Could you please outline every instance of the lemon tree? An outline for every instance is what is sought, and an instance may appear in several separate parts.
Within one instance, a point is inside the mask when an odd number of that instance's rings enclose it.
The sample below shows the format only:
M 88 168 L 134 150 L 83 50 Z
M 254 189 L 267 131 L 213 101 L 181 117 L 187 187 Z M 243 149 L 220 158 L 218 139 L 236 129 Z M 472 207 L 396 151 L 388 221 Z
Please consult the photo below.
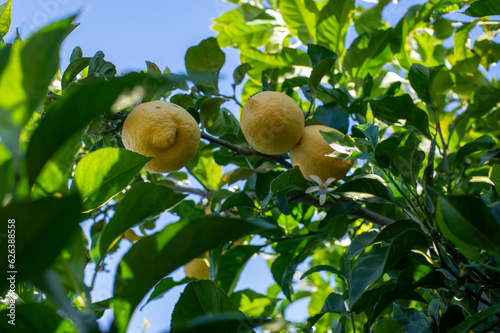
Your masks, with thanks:
M 102 332 L 98 324 L 105 312 L 112 315 L 109 332 L 134 332 L 130 321 L 141 309 L 146 312 L 160 298 L 171 298 L 170 289 L 181 286 L 183 291 L 169 315 L 169 332 L 499 332 L 500 322 L 500 117 L 500 88 L 495 67 L 499 60 L 499 1 L 429 0 L 407 8 L 388 0 L 361 2 L 350 0 L 229 1 L 234 7 L 213 21 L 217 36 L 208 38 L 185 51 L 185 73 L 171 73 L 146 60 L 143 70 L 121 74 L 101 51 L 89 57 L 85 49 L 74 48 L 68 68 L 59 68 L 59 47 L 79 19 L 71 17 L 55 21 L 24 40 L 3 41 L 10 28 L 11 0 L 0 6 L 0 213 L 2 258 L 0 268 L 0 332 Z M 237 287 L 243 274 L 258 283 L 262 272 L 244 270 L 248 262 L 257 257 L 266 261 L 273 282 L 265 292 Z M 239 52 L 239 62 L 229 83 L 218 79 L 229 47 Z M 102 280 L 103 272 L 111 272 L 109 298 L 96 298 L 96 282 Z M 303 305 L 303 319 L 290 315 L 292 307 Z M 234 92 L 228 96 L 220 94 L 222 83 Z M 174 279 L 171 273 L 184 271 L 186 278 Z M 15 325 L 8 323 L 15 304 Z M 175 222 L 161 223 L 165 215 Z

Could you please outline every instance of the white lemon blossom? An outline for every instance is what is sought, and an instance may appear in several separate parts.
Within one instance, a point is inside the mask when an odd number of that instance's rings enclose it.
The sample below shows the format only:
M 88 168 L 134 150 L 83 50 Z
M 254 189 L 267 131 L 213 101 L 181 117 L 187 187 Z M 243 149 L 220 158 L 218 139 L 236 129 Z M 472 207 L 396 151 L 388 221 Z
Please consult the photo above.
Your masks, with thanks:
M 305 192 L 306 193 L 312 193 L 317 192 L 318 195 L 319 193 L 320 201 L 319 199 L 320 205 L 321 205 L 325 204 L 327 192 L 328 193 L 334 190 L 334 189 L 329 187 L 330 184 L 334 182 L 337 179 L 333 177 L 328 178 L 324 183 L 321 178 L 315 175 L 310 175 L 310 178 L 319 185 L 317 185 L 309 187 Z

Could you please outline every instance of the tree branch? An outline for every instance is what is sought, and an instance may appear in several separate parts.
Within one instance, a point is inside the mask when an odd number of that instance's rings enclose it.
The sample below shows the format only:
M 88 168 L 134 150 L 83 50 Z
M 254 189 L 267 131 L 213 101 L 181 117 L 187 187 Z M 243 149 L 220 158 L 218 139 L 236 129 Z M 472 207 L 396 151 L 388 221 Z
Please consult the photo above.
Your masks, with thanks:
M 251 149 L 247 149 L 236 146 L 226 141 L 213 137 L 209 135 L 204 132 L 201 132 L 201 137 L 206 140 L 210 142 L 233 151 L 238 155 L 251 156 L 257 156 L 262 157 L 280 164 L 284 167 L 290 169 L 292 168 L 292 165 L 282 157 L 280 156 L 271 155 L 263 154 Z
M 349 214 L 351 216 L 364 219 L 380 226 L 385 226 L 390 224 L 395 221 L 382 215 L 362 207 L 355 211 Z M 205 197 L 212 197 L 215 191 L 208 191 L 200 189 L 191 188 L 187 187 L 171 186 L 166 186 L 170 188 L 179 193 L 189 193 Z M 291 201 L 309 205 L 321 208 L 329 209 L 333 206 L 333 202 L 326 202 L 322 207 L 317 200 L 311 197 L 300 197 Z M 251 193 L 247 193 L 252 200 L 257 200 L 256 194 L 249 192 Z

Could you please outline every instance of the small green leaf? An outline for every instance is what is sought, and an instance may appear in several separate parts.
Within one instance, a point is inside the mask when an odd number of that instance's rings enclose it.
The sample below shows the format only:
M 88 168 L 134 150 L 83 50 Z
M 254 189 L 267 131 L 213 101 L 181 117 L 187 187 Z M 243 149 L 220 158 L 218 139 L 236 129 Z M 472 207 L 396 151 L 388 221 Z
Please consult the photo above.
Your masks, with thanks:
M 220 71 L 225 62 L 225 55 L 221 50 L 216 39 L 212 37 L 202 41 L 201 43 L 188 49 L 185 56 L 185 66 L 189 76 L 189 79 L 202 91 L 206 94 L 218 94 L 218 80 Z
M 102 74 L 109 79 L 114 77 L 117 73 L 115 65 L 108 61 L 104 60 L 105 54 L 101 51 L 99 51 L 90 59 L 88 73 L 89 75 L 94 73 L 98 74 Z
M 369 232 L 364 232 L 356 236 L 349 246 L 349 259 L 351 260 L 363 252 L 366 247 L 372 244 L 372 243 L 377 237 L 379 233 L 376 231 L 371 231 Z
M 349 114 L 337 103 L 334 102 L 320 106 L 315 110 L 313 118 L 319 120 L 322 125 L 328 126 L 336 129 L 345 134 L 348 132 L 349 126 Z
M 500 305 L 498 304 L 489 307 L 485 309 L 478 313 L 473 314 L 472 316 L 463 322 L 451 328 L 447 333 L 456 333 L 469 332 L 473 328 L 479 324 L 484 321 L 489 317 L 499 313 L 500 311 Z
M 236 286 L 240 275 L 249 259 L 263 247 L 260 246 L 237 246 L 232 248 L 222 255 L 219 261 L 218 266 L 216 280 L 218 285 L 225 291 L 230 294 Z
M 35 278 L 44 272 L 53 262 L 70 239 L 72 234 L 79 228 L 81 205 L 79 196 L 73 196 L 60 199 L 51 197 L 29 202 L 13 204 L 0 210 L 0 216 L 3 227 L 2 234 L 13 234 L 11 230 L 15 230 L 15 260 L 12 267 L 7 259 L 2 261 L 0 265 L 1 271 L 0 292 L 5 291 L 9 282 L 6 278 L 9 271 L 17 271 L 16 281 L 19 282 Z
M 183 279 L 179 281 L 174 281 L 173 277 L 167 277 L 163 279 L 155 286 L 155 287 L 149 298 L 141 308 L 141 310 L 150 302 L 154 300 L 159 299 L 165 295 L 168 291 L 175 287 L 191 282 L 193 280 L 190 278 L 183 278 Z
M 125 149 L 109 148 L 102 148 L 87 155 L 78 163 L 72 185 L 72 191 L 78 191 L 83 199 L 83 207 L 84 211 L 90 211 L 103 205 L 115 195 L 126 187 L 135 176 L 151 158 L 139 154 Z
M 332 193 L 356 200 L 363 200 L 388 204 L 389 203 L 394 204 L 394 198 L 393 193 L 382 178 L 373 174 L 370 174 L 363 177 L 354 179 L 346 182 L 335 189 Z
M 204 126 L 207 128 L 213 125 L 218 118 L 221 105 L 227 100 L 223 98 L 217 97 L 213 97 L 215 98 L 210 98 L 206 100 L 201 104 L 200 111 L 200 118 Z
M 335 268 L 331 266 L 325 265 L 319 265 L 313 267 L 308 270 L 301 276 L 301 280 L 314 273 L 324 271 L 332 273 L 332 274 L 342 276 L 340 277 L 345 278 L 341 272 Z
M 323 60 L 327 59 L 331 59 L 336 60 L 339 56 L 334 52 L 327 48 L 321 45 L 313 44 L 308 44 L 307 53 L 310 59 L 313 66 L 315 66 Z
M 393 309 L 393 314 L 396 321 L 403 325 L 406 333 L 430 333 L 432 332 L 429 320 L 427 318 L 424 313 L 412 308 L 406 309 L 395 303 L 394 302 Z
M 105 226 L 100 235 L 98 242 L 100 257 L 101 260 L 106 253 L 115 243 L 118 237 L 131 228 L 147 220 L 153 219 L 165 211 L 171 209 L 186 197 L 186 195 L 176 193 L 171 189 L 167 187 L 150 183 L 138 183 L 128 190 L 122 200 L 118 203 L 113 216 Z
M 327 47 L 341 56 L 345 53 L 345 37 L 349 26 L 351 22 L 351 15 L 355 8 L 355 0 L 341 0 L 339 1 L 329 1 L 321 10 L 318 16 L 317 25 L 317 31 L 316 35 L 318 43 Z
M 191 320 L 199 316 L 218 313 L 238 313 L 243 321 L 246 317 L 240 312 L 238 310 L 228 297 L 214 282 L 207 280 L 201 280 L 189 283 L 184 290 L 174 308 L 172 315 L 171 327 L 173 331 L 188 325 Z
M 33 134 L 29 143 L 27 153 L 27 166 L 30 183 L 34 182 L 45 163 L 76 132 L 82 130 L 95 118 L 108 112 L 115 101 L 121 93 L 132 88 L 143 81 L 144 76 L 136 73 L 132 73 L 121 77 L 92 85 L 80 86 L 75 85 L 73 89 L 69 89 L 60 99 L 52 103 L 46 114 Z
M 385 96 L 379 100 L 372 100 L 370 103 L 375 117 L 389 124 L 394 124 L 415 130 L 429 138 L 430 138 L 429 121 L 427 113 L 423 110 L 417 107 L 409 95 L 405 94 L 400 96 Z
M 356 262 L 351 272 L 349 294 L 349 301 L 351 305 L 355 304 L 356 302 L 361 296 L 367 287 L 379 279 L 383 275 L 388 250 L 387 246 L 382 248 L 377 248 L 370 251 L 361 256 Z
M 244 313 L 247 317 L 262 318 L 266 318 L 272 315 L 277 300 L 269 298 L 268 296 L 260 294 L 254 291 L 249 289 L 245 289 L 232 294 L 230 297 L 231 300 L 240 311 Z
M 90 61 L 91 58 L 87 57 L 83 57 L 77 59 L 70 63 L 68 67 L 67 67 L 62 76 L 61 83 L 62 90 L 66 90 L 68 86 L 75 77 L 83 70 L 89 65 Z
M 314 97 L 318 89 L 321 81 L 323 77 L 329 73 L 332 66 L 334 65 L 335 61 L 333 58 L 328 58 L 321 61 L 315 66 L 314 67 L 309 78 L 308 82 L 309 90 L 310 88 L 313 95 Z
M 206 145 L 204 143 L 200 143 L 199 149 L 198 153 L 192 161 L 186 166 L 190 173 L 194 175 L 207 189 L 218 189 L 220 180 L 222 176 L 222 170 L 221 166 L 214 161 L 213 150 L 205 150 L 202 148 Z
M 251 67 L 248 63 L 244 63 L 240 65 L 234 70 L 233 75 L 234 84 L 235 86 L 241 84 L 246 74 L 251 68 Z
M 465 159 L 465 157 L 469 155 L 478 151 L 489 149 L 496 147 L 496 143 L 491 136 L 487 135 L 483 135 L 472 142 L 470 142 L 461 147 L 460 148 L 457 153 L 454 160 L 453 165 L 456 166 L 460 165 Z
M 292 35 L 297 36 L 305 44 L 314 42 L 316 34 L 316 26 L 318 11 L 315 2 L 312 0 L 283 0 L 279 2 L 279 10 L 286 24 Z
M 328 295 L 320 312 L 308 318 L 305 329 L 307 330 L 312 328 L 323 315 L 327 313 L 333 313 L 344 314 L 346 311 L 346 309 L 344 301 L 343 296 L 335 293 L 332 293 Z
M 295 166 L 294 168 L 285 172 L 281 174 L 272 181 L 271 186 L 271 192 L 275 194 L 284 193 L 295 190 L 305 190 L 308 186 L 308 182 L 303 176 L 299 168 Z
M 401 324 L 396 321 L 392 319 L 386 318 L 380 318 L 377 322 L 373 329 L 373 333 L 384 333 L 388 332 L 395 333 L 404 333 L 405 329 Z
M 8 32 L 10 28 L 11 22 L 11 0 L 9 0 L 1 5 L 0 6 L 0 38 L 1 38 L 5 37 Z
M 500 0 L 478 0 L 471 3 L 469 7 L 463 13 L 469 16 L 476 17 L 482 17 L 494 15 L 500 15 Z
M 482 200 L 473 196 L 442 196 L 438 198 L 437 211 L 437 220 L 439 228 L 445 237 L 451 241 L 469 258 L 474 259 L 478 259 L 480 249 L 491 251 L 492 255 L 500 253 L 500 225 L 490 212 L 488 208 Z

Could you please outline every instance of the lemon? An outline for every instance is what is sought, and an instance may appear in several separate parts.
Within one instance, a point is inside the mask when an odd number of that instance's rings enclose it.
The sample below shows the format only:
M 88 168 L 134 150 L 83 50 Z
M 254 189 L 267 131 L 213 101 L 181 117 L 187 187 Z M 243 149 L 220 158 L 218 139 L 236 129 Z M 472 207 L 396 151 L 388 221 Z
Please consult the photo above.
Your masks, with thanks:
M 282 154 L 288 152 L 300 139 L 305 124 L 304 117 L 302 110 L 291 97 L 283 93 L 270 91 L 261 92 L 251 97 L 243 107 L 241 111 L 240 120 L 241 129 L 245 138 L 252 147 L 258 152 L 271 155 Z
M 315 175 L 321 178 L 323 182 L 332 177 L 338 180 L 344 177 L 353 164 L 352 160 L 343 161 L 343 159 L 335 158 L 325 155 L 330 154 L 334 151 L 321 135 L 320 130 L 324 132 L 334 132 L 342 133 L 335 129 L 321 125 L 312 125 L 304 128 L 301 138 L 297 145 L 290 150 L 290 158 L 293 166 L 298 166 L 306 179 L 312 180 L 309 176 Z
M 127 117 L 123 125 L 122 136 L 122 140 L 126 149 L 139 153 L 146 156 L 154 156 L 154 158 L 145 165 L 144 169 L 151 172 L 160 173 L 165 173 L 179 170 L 192 160 L 197 153 L 200 142 L 201 133 L 198 125 L 195 119 L 186 110 L 179 106 L 165 101 L 152 101 L 137 105 Z
M 205 260 L 200 258 L 196 258 L 184 265 L 184 270 L 186 277 L 195 278 L 201 280 L 205 279 L 210 279 L 209 274 L 209 267 Z

